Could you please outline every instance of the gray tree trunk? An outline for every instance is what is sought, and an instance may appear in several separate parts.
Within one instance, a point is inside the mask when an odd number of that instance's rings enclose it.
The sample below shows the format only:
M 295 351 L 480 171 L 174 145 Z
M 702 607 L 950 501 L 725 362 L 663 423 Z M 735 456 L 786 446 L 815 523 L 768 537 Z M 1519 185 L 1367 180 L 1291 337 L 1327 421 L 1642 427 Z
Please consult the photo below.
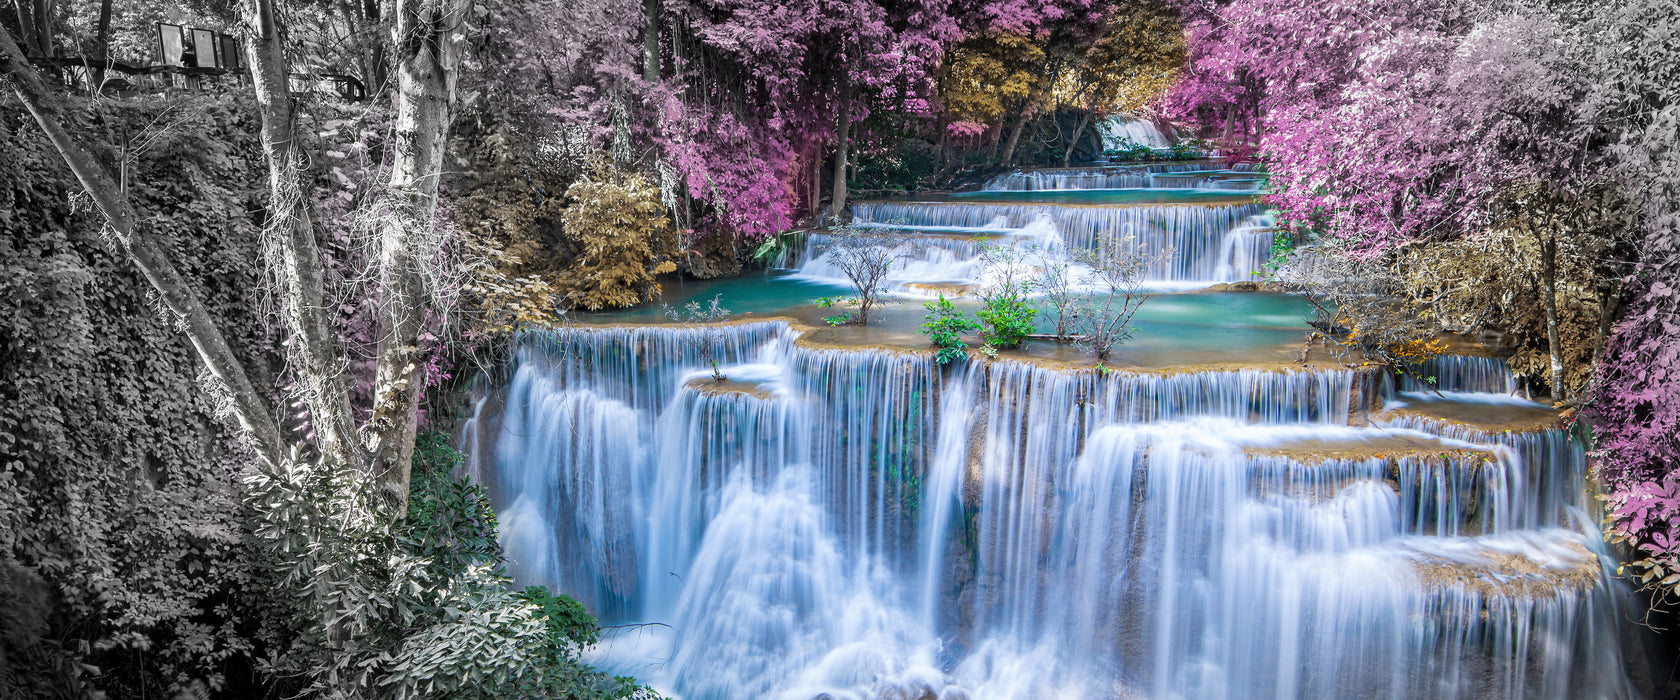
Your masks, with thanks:
M 377 102 L 389 87 L 389 78 L 386 61 L 387 46 L 385 41 L 378 39 L 384 35 L 385 23 L 382 18 L 379 0 L 362 0 L 363 19 L 374 28 L 370 33 L 375 37 L 371 42 L 371 46 L 367 53 L 369 87 L 369 98 Z
M 363 430 L 366 447 L 387 499 L 405 505 L 408 493 L 423 359 L 419 336 L 428 313 L 431 291 L 426 270 L 436 249 L 434 217 L 446 137 L 450 124 L 458 62 L 457 36 L 467 10 L 463 0 L 396 0 L 394 36 L 397 88 L 395 100 L 394 156 L 379 241 L 381 273 L 380 326 L 373 412 Z
M 998 162 L 998 154 L 1002 136 L 1007 124 L 1007 119 L 1001 116 L 997 127 L 992 133 L 985 165 L 989 166 L 994 165 Z
M 267 242 L 278 254 L 271 272 L 280 286 L 283 314 L 290 330 L 304 379 L 302 389 L 316 435 L 316 446 L 327 460 L 346 466 L 360 466 L 354 445 L 355 427 L 342 361 L 324 294 L 322 258 L 316 239 L 312 202 L 304 187 L 303 155 L 297 149 L 294 101 L 290 95 L 283 31 L 273 0 L 257 0 L 245 6 L 252 35 L 245 44 L 261 121 L 261 138 L 270 173 L 270 217 L 264 232 Z
M 1542 256 L 1542 292 L 1544 296 L 1544 308 L 1546 320 L 1550 369 L 1551 393 L 1554 403 L 1567 399 L 1567 392 L 1564 385 L 1565 368 L 1561 353 L 1562 349 L 1558 324 L 1557 301 L 1557 254 L 1558 246 L 1557 233 L 1554 228 L 1556 221 L 1556 202 L 1547 198 L 1547 222 L 1543 234 L 1537 230 Z
M 843 83 L 840 98 L 841 103 L 837 129 L 837 143 L 835 159 L 833 192 L 831 206 L 831 215 L 838 217 L 845 207 L 847 197 L 846 170 L 849 153 L 849 138 L 853 112 L 850 97 L 849 83 Z
M 37 27 L 34 17 L 34 6 L 35 0 L 13 0 L 14 10 L 21 35 L 18 38 L 24 54 L 44 55 L 37 40 Z
M 659 34 L 660 26 L 660 0 L 644 0 L 643 58 L 643 78 L 647 83 L 652 84 L 658 82 L 660 78 Z
M 1067 143 L 1062 160 L 1062 167 L 1068 167 L 1074 150 L 1088 125 L 1091 119 L 1091 113 L 1087 111 L 1081 118 Z
M 85 147 L 65 130 L 63 116 L 54 93 L 47 89 L 7 30 L 0 26 L 0 73 L 9 77 L 11 87 L 106 218 L 118 242 L 160 297 L 165 307 L 189 339 L 208 371 L 227 390 L 235 417 L 253 441 L 259 457 L 269 464 L 278 464 L 284 451 L 278 421 L 264 396 L 260 394 L 200 298 L 175 267 L 165 247 L 153 239 L 145 226 L 140 224 L 133 209 L 113 177 Z
M 820 204 L 822 153 L 822 147 L 820 142 L 813 147 L 811 174 L 811 180 L 808 190 L 810 215 L 814 221 L 820 214 L 821 209 Z
M 96 65 L 94 69 L 94 86 L 96 91 L 105 78 L 105 70 L 109 65 L 110 26 L 112 14 L 113 0 L 101 0 L 96 29 L 95 59 Z
M 1008 140 L 1001 157 L 1001 166 L 1006 167 L 1014 167 L 1014 154 L 1025 126 L 1030 120 L 1030 114 L 1024 111 L 1013 126 Z
M 34 32 L 36 36 L 37 47 L 41 56 L 52 56 L 54 52 L 52 18 L 53 10 L 51 0 L 33 0 L 34 6 L 32 12 L 35 25 Z

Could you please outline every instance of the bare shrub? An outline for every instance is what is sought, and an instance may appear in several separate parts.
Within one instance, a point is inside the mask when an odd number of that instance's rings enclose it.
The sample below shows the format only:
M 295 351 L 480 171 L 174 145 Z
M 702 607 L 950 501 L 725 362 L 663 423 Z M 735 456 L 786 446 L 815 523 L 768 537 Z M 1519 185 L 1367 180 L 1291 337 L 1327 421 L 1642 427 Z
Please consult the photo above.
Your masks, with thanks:
M 885 280 L 893 265 L 904 257 L 903 249 L 910 241 L 910 237 L 901 229 L 866 227 L 847 225 L 834 228 L 829 232 L 827 241 L 817 247 L 817 255 L 826 255 L 832 264 L 848 278 L 856 295 L 857 309 L 852 320 L 859 324 L 867 324 L 870 312 L 880 304 L 881 295 L 887 292 Z
M 690 341 L 700 358 L 710 365 L 714 381 L 722 382 L 728 379 L 721 372 L 717 356 L 724 339 L 723 324 L 729 319 L 730 311 L 721 305 L 721 295 L 716 295 L 704 305 L 698 300 L 689 301 L 680 312 L 667 306 L 663 308 L 668 317 L 686 327 L 700 330 Z

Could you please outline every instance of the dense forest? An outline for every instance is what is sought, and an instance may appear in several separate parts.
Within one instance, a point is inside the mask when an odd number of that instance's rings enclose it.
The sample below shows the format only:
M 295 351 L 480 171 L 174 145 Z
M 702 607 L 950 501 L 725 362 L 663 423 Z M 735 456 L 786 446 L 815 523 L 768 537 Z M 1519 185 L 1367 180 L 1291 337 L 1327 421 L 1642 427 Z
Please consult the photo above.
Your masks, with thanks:
M 1664 620 L 1680 591 L 1680 3 L 1437 0 L 1292 2 L 1273 0 L 258 0 L 191 2 L 16 0 L 0 11 L 0 275 L 6 301 L 0 337 L 0 697 L 654 697 L 655 690 L 587 663 L 602 627 L 570 593 L 517 585 L 505 569 L 491 493 L 468 477 L 457 439 L 473 381 L 525 330 L 565 326 L 581 313 L 655 305 L 676 281 L 726 278 L 769 266 L 812 230 L 844 230 L 852 200 L 975 187 L 996 174 L 1126 156 L 1103 131 L 1113 117 L 1149 122 L 1185 157 L 1218 156 L 1265 172 L 1278 234 L 1270 287 L 1312 297 L 1327 314 L 1318 339 L 1399 371 L 1438 353 L 1441 332 L 1497 338 L 1528 394 L 1564 411 L 1571 433 L 1588 442 L 1605 537 L 1626 562 L 1619 573 Z

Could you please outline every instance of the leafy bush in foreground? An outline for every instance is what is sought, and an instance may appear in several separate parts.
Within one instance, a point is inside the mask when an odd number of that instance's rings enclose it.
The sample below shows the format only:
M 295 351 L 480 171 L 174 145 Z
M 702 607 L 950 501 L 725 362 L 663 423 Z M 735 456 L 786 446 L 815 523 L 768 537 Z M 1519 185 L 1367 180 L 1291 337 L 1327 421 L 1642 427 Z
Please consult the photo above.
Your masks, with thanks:
M 331 698 L 513 698 L 566 697 L 586 700 L 652 696 L 626 679 L 609 677 L 579 662 L 581 648 L 598 641 L 598 629 L 576 601 L 537 589 L 517 592 L 503 571 L 496 521 L 484 489 L 450 475 L 460 456 L 439 433 L 419 439 L 406 518 L 394 518 L 372 482 L 359 472 L 315 464 L 295 457 L 272 469 L 262 468 L 246 479 L 253 545 L 274 596 L 270 631 L 277 653 L 265 666 L 276 678 L 301 678 L 305 693 Z

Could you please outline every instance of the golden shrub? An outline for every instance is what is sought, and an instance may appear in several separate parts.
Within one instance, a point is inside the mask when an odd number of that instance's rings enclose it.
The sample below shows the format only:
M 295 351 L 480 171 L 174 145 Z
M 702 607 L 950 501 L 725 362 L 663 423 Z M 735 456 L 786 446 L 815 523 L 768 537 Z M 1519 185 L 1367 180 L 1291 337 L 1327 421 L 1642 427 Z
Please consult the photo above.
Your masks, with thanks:
M 653 276 L 674 272 L 676 248 L 668 214 L 660 202 L 658 190 L 643 174 L 621 172 L 603 158 L 594 159 L 589 172 L 566 191 L 571 203 L 562 216 L 565 237 L 579 250 L 571 274 L 567 275 L 562 286 L 567 306 L 592 310 L 629 307 L 656 297 L 661 290 Z

